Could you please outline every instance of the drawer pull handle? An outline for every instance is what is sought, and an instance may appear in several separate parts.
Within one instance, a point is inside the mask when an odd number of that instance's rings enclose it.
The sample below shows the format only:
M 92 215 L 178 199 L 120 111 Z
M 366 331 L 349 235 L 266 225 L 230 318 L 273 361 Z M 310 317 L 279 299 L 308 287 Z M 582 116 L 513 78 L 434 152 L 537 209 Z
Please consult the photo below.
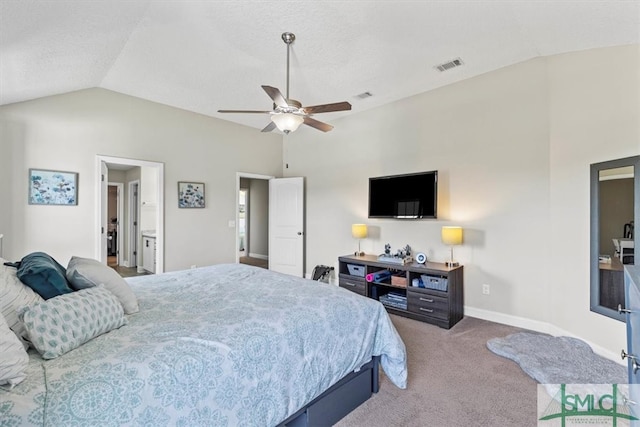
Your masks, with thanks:
M 357 286 L 356 284 L 347 282 L 343 282 L 345 285 L 353 287 Z
M 422 301 L 432 303 L 435 301 L 432 299 L 431 299 L 420 297 L 419 300 Z
M 430 313 L 433 313 L 434 310 L 433 309 L 429 309 L 420 307 L 419 310 L 422 311 Z
M 627 313 L 631 313 L 632 311 L 628 309 L 622 308 L 622 305 L 620 304 L 618 304 L 617 310 L 619 314 Z

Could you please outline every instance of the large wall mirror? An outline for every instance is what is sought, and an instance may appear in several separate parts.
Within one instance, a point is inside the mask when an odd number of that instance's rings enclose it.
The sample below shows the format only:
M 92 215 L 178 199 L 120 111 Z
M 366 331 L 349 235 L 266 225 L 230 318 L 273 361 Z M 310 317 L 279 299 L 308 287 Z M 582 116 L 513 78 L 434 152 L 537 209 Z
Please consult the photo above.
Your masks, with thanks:
M 640 249 L 635 240 L 635 226 L 640 216 L 640 155 L 627 158 L 604 162 L 591 165 L 591 229 L 590 244 L 591 310 L 609 317 L 624 321 L 626 317 L 618 311 L 618 306 L 625 308 L 624 283 L 624 264 L 640 264 Z

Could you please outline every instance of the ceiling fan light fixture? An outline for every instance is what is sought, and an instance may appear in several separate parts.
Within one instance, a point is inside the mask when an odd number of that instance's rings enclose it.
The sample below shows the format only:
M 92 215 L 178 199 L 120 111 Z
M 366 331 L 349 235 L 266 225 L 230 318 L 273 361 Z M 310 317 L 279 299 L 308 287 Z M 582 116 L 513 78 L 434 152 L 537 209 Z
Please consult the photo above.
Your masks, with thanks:
M 293 132 L 304 122 L 304 118 L 299 115 L 291 113 L 277 113 L 271 115 L 271 119 L 278 129 L 286 134 Z

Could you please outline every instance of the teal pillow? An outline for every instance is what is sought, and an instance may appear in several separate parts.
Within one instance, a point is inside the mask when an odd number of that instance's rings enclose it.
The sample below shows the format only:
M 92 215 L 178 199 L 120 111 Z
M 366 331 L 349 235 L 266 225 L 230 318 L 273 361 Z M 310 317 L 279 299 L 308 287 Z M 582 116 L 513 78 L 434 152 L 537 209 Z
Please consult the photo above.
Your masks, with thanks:
M 45 300 L 57 296 L 73 292 L 68 283 L 66 276 L 66 270 L 60 264 L 47 254 L 42 252 L 35 252 L 25 256 L 20 262 L 17 272 L 17 277 L 25 284 L 31 288 Z
M 63 295 L 44 301 L 29 305 L 18 310 L 18 316 L 24 324 L 29 340 L 44 359 L 53 359 L 78 347 L 96 337 L 126 324 L 123 307 L 115 296 L 101 285 L 78 291 L 67 295 Z

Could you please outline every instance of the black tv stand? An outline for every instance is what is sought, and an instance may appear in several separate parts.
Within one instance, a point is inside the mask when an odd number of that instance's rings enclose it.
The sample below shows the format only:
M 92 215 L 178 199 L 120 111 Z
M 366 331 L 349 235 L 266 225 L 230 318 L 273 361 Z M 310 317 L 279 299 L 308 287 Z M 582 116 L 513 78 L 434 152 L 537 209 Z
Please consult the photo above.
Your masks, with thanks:
M 406 264 L 381 262 L 376 255 L 348 255 L 339 257 L 339 286 L 361 295 L 381 301 L 388 312 L 439 326 L 448 329 L 452 327 L 464 317 L 463 278 L 463 266 L 448 267 L 445 263 L 428 262 L 424 264 L 413 262 Z M 380 281 L 367 282 L 366 275 L 388 270 L 392 275 Z M 412 286 L 414 279 L 420 279 L 424 276 L 427 280 L 424 287 Z

